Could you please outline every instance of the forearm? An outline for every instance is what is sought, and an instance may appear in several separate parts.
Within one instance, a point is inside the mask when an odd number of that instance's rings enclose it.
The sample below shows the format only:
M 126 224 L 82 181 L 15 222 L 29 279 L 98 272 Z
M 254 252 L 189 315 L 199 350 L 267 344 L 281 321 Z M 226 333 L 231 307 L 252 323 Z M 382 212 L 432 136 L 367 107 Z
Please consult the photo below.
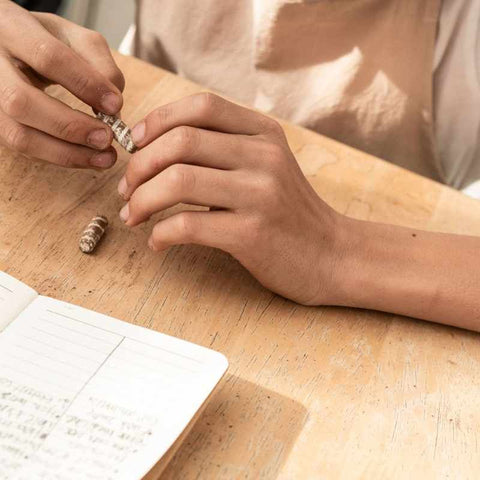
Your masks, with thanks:
M 385 311 L 473 330 L 480 331 L 480 238 L 448 234 L 434 233 L 389 225 L 346 219 L 344 223 L 342 257 L 335 275 L 338 291 L 333 303 L 349 306 Z

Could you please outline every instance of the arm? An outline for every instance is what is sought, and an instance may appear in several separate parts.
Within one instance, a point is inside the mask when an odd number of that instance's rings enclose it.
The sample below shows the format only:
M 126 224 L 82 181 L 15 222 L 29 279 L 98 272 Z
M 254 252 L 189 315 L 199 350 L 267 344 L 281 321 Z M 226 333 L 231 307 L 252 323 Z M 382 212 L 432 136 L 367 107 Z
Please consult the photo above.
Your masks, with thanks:
M 480 330 L 480 238 L 438 234 L 350 219 L 333 211 L 314 191 L 302 173 L 277 122 L 260 114 L 231 103 L 211 94 L 199 94 L 162 107 L 150 114 L 133 129 L 134 142 L 141 148 L 131 159 L 125 175 L 119 185 L 119 193 L 128 201 L 119 215 L 131 228 L 147 220 L 152 215 L 179 203 L 216 207 L 213 211 L 186 211 L 162 218 L 154 227 L 148 243 L 157 252 L 175 244 L 195 243 L 222 249 L 232 254 L 266 287 L 299 303 L 310 305 L 341 305 L 382 310 L 463 327 Z
M 465 236 L 421 231 L 389 225 L 345 219 L 345 253 L 338 272 L 339 295 L 333 303 L 344 305 L 385 311 L 473 330 L 480 331 L 480 238 Z

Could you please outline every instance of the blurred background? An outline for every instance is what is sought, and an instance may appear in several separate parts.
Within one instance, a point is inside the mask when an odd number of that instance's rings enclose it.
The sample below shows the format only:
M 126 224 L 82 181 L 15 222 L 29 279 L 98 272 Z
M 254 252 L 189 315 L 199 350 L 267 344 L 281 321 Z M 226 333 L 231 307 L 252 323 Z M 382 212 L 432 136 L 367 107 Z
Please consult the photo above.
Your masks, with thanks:
M 130 26 L 134 23 L 135 0 L 13 0 L 19 5 L 30 10 L 56 13 L 78 24 L 97 31 L 101 33 L 107 40 L 111 48 L 118 49 L 122 40 L 126 34 Z

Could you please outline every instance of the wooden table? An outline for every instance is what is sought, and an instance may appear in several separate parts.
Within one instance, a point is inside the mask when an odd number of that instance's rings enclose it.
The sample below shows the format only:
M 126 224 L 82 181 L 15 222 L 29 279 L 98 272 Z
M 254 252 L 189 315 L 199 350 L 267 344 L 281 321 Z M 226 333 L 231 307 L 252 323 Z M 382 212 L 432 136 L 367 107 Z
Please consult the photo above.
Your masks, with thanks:
M 297 305 L 262 288 L 236 261 L 223 252 L 196 246 L 176 247 L 157 255 L 145 246 L 153 222 L 130 231 L 122 225 L 117 214 L 123 203 L 115 191 L 128 159 L 122 151 L 116 167 L 106 172 L 68 170 L 23 158 L 5 149 L 0 151 L 0 268 L 37 289 L 42 294 L 61 299 L 210 347 L 224 353 L 230 360 L 230 369 L 202 415 L 163 474 L 165 479 L 295 479 L 478 478 L 480 470 L 480 338 L 477 334 L 382 313 L 341 308 L 310 308 Z M 304 129 L 285 124 L 290 145 L 312 185 L 324 199 L 342 213 L 358 218 L 449 232 L 480 234 L 480 204 L 454 191 Z M 132 125 L 154 107 L 200 90 L 198 86 L 132 58 L 116 56 L 127 80 L 123 118 Z M 111 220 L 108 237 L 93 256 L 81 255 L 77 246 L 79 231 L 97 211 L 106 213 Z M 78 103 L 56 88 L 55 95 L 79 107 Z

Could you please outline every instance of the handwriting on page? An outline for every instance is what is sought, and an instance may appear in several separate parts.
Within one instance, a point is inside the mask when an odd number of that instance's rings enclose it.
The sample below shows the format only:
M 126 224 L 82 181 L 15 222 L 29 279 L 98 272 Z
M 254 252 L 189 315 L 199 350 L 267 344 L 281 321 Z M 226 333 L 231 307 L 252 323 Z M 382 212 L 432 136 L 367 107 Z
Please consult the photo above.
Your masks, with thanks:
M 171 428 L 174 420 L 163 414 L 158 405 L 164 405 L 168 409 L 179 396 L 175 394 L 174 381 L 180 374 L 188 380 L 199 369 L 196 360 L 134 340 L 53 311 L 48 311 L 13 323 L 9 330 L 8 342 L 0 340 L 0 477 L 20 479 L 101 479 L 114 478 L 124 460 L 144 447 L 154 430 Z
M 0 376 L 0 478 L 9 478 L 9 475 L 18 470 L 31 453 L 39 449 L 48 433 L 55 425 L 65 409 L 65 399 L 40 392 L 26 386 L 20 385 L 9 379 Z

